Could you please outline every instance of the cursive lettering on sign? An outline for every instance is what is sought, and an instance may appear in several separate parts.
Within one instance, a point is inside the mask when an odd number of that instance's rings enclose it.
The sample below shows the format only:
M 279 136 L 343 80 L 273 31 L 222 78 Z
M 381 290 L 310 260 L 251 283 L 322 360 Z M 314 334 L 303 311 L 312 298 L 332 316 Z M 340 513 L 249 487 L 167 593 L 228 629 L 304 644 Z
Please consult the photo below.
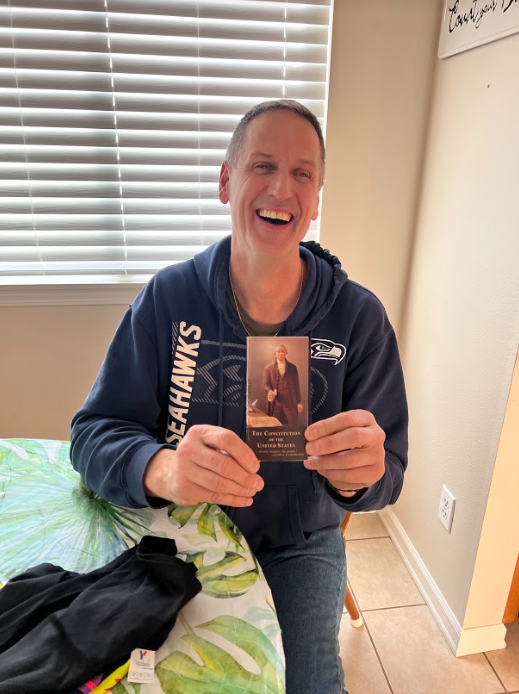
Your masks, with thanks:
M 513 4 L 516 4 L 519 0 L 502 0 L 502 9 L 503 13 L 507 12 Z
M 480 5 L 478 0 L 473 0 L 472 5 L 468 12 L 459 12 L 460 0 L 456 0 L 454 6 L 448 8 L 450 14 L 449 27 L 449 33 L 452 33 L 456 29 L 470 23 L 474 24 L 476 28 L 480 27 L 486 14 L 490 12 L 495 12 L 498 8 L 498 4 L 496 0 Z M 509 0 L 501 0 L 508 3 Z M 510 0 L 512 3 L 518 0 Z

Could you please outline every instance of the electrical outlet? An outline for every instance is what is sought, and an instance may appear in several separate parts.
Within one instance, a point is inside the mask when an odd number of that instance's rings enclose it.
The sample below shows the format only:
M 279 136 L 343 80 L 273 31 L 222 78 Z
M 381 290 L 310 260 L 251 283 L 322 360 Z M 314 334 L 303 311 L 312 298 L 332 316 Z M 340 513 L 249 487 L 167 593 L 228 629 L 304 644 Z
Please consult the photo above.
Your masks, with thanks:
M 449 533 L 451 530 L 456 500 L 452 494 L 444 484 L 442 489 L 438 514 L 440 520 Z

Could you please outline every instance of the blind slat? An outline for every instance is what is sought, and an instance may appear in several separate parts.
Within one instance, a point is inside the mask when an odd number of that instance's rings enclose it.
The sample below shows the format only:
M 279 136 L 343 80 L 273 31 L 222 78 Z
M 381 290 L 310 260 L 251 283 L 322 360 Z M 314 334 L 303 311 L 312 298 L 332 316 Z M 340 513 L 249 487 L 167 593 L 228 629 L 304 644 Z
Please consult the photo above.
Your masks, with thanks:
M 209 244 L 218 241 L 222 235 L 221 230 L 209 230 L 204 228 L 203 233 L 199 229 L 159 230 L 152 229 L 140 230 L 125 230 L 126 245 L 139 246 L 194 245 L 203 237 L 205 243 Z M 86 246 L 116 246 L 121 244 L 121 231 L 107 230 L 95 230 L 85 231 L 74 232 L 75 247 Z M 0 234 L 0 242 L 4 247 L 28 246 L 34 238 L 34 230 L 2 230 Z M 50 245 L 48 246 L 69 245 L 68 235 L 62 232 L 53 230 L 46 230 L 44 235 L 39 235 L 39 246 Z
M 254 79 L 283 79 L 283 74 L 286 80 L 302 80 L 316 82 L 326 82 L 326 66 L 320 63 L 301 63 L 279 60 L 253 60 L 200 58 L 196 57 L 154 56 L 135 54 L 117 54 L 112 52 L 112 63 L 114 72 L 135 75 L 190 77 L 202 77 Z M 52 51 L 28 49 L 19 49 L 17 53 L 17 70 L 60 70 L 88 72 L 99 72 L 108 71 L 108 61 L 103 54 L 68 51 Z M 12 70 L 11 78 L 14 82 L 14 70 L 11 49 L 0 48 L 0 68 Z
M 159 198 L 175 200 L 196 199 L 217 199 L 218 185 L 216 179 L 214 183 L 201 182 L 194 186 L 190 182 L 166 183 L 149 182 L 143 181 L 137 182 L 98 180 L 87 182 L 81 182 L 65 180 L 61 181 L 5 180 L 0 180 L 1 200 L 14 197 L 28 198 L 29 196 L 47 198 L 51 195 L 55 197 L 76 199 L 81 198 L 119 198 L 121 191 L 123 198 L 139 198 L 154 199 Z
M 11 162 L 0 162 L 0 179 L 28 179 L 32 182 L 41 181 L 50 181 L 61 182 L 64 178 L 69 181 L 117 181 L 120 173 L 123 181 L 166 182 L 181 182 L 185 183 L 198 182 L 217 182 L 220 169 L 220 165 L 210 166 L 200 166 L 158 165 L 150 166 L 146 164 L 129 165 L 109 164 L 80 164 L 75 163 L 44 164 L 9 161 Z
M 24 126 L 75 127 L 98 129 L 115 129 L 114 115 L 113 111 L 102 111 L 73 109 L 39 108 L 23 107 L 21 111 L 19 105 L 10 108 L 6 107 L 0 111 L 0 124 L 20 126 L 20 115 L 23 115 Z M 220 131 L 231 133 L 234 129 L 240 117 L 238 114 L 199 113 L 195 124 L 190 113 L 162 113 L 150 112 L 144 113 L 127 111 L 117 113 L 117 127 L 121 129 L 184 130 L 191 131 L 196 127 L 200 132 L 211 131 Z
M 199 41 L 184 37 L 142 36 L 135 34 L 115 34 L 110 36 L 111 52 L 116 53 L 153 55 L 215 59 L 257 60 L 319 63 L 327 65 L 327 45 L 310 43 L 304 35 L 295 43 L 265 39 L 244 41 L 230 38 L 212 39 L 201 37 Z M 13 34 L 17 49 L 78 51 L 82 53 L 96 51 L 103 54 L 107 53 L 107 35 L 103 33 L 87 36 L 77 32 L 62 32 L 50 30 L 43 32 L 36 30 L 15 30 Z M 12 49 L 11 29 L 0 29 L 0 48 Z
M 75 91 L 82 89 L 91 92 L 105 92 L 125 95 L 134 94 L 141 96 L 160 94 L 220 96 L 223 88 L 228 97 L 232 96 L 243 97 L 268 94 L 273 91 L 272 79 L 225 77 L 202 77 L 195 82 L 192 77 L 178 76 L 171 77 L 150 75 L 136 75 L 116 73 L 112 76 L 99 73 L 76 73 L 68 71 L 16 70 L 16 82 L 23 102 L 26 91 L 30 95 L 31 90 L 50 90 Z M 293 81 L 286 78 L 278 80 L 278 89 L 300 94 L 300 98 L 318 99 L 323 90 L 324 83 L 309 81 Z M 0 70 L 0 87 L 13 87 L 13 77 L 8 70 Z
M 6 214 L 0 213 L 0 230 L 13 230 L 17 229 L 28 230 L 36 228 L 39 232 L 60 230 L 69 233 L 73 236 L 72 230 L 97 230 L 110 229 L 115 230 L 122 229 L 122 220 L 119 214 L 110 215 L 90 214 L 66 214 L 30 215 L 30 204 L 26 214 Z M 130 214 L 125 215 L 125 226 L 127 230 L 132 229 L 178 230 L 187 229 L 230 230 L 230 217 L 227 209 L 227 214 L 211 215 L 207 214 L 203 216 L 196 214 L 190 216 L 181 214 L 167 215 L 156 214 L 152 216 L 148 215 Z
M 153 94 L 139 94 L 117 93 L 117 110 L 128 111 L 155 112 L 159 110 L 175 113 L 196 114 L 233 114 L 240 116 L 248 109 L 259 102 L 258 96 L 234 96 L 222 95 L 214 96 L 202 94 L 197 95 Z M 71 90 L 29 89 L 31 90 L 0 89 L 0 106 L 17 107 L 20 103 L 23 108 L 40 108 L 50 103 L 64 109 L 75 109 L 109 110 L 114 96 L 109 92 L 102 92 Z M 322 100 L 301 98 L 299 100 L 313 110 L 317 117 L 323 118 L 324 106 Z M 283 84 L 274 84 L 269 91 L 269 97 L 263 95 L 263 99 L 270 98 L 280 98 L 283 94 Z M 292 98 L 298 98 L 294 94 Z

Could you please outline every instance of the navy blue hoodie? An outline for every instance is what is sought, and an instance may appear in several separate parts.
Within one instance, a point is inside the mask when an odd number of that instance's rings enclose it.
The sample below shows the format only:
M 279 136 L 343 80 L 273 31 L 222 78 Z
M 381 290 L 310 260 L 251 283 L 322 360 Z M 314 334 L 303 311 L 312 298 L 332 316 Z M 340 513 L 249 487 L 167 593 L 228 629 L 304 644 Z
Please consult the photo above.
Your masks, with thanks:
M 114 337 L 98 377 L 84 405 L 73 420 L 71 460 L 89 488 L 116 504 L 132 507 L 167 505 L 167 501 L 145 497 L 142 478 L 150 458 L 163 447 L 175 448 L 192 424 L 222 425 L 245 438 L 246 408 L 246 334 L 227 293 L 230 244 L 229 236 L 186 262 L 159 271 L 129 308 Z M 325 479 L 299 462 L 262 463 L 259 473 L 265 481 L 265 488 L 255 495 L 252 506 L 243 508 L 224 507 L 254 549 L 304 543 L 313 531 L 339 526 L 346 510 L 361 511 L 380 509 L 398 499 L 407 462 L 407 409 L 402 371 L 395 336 L 381 303 L 372 293 L 348 279 L 338 260 L 314 242 L 300 244 L 300 255 L 306 262 L 307 274 L 300 300 L 278 335 L 306 335 L 310 337 L 311 419 L 316 421 L 353 408 L 371 411 L 386 434 L 386 470 L 383 478 L 351 501 L 334 492 Z

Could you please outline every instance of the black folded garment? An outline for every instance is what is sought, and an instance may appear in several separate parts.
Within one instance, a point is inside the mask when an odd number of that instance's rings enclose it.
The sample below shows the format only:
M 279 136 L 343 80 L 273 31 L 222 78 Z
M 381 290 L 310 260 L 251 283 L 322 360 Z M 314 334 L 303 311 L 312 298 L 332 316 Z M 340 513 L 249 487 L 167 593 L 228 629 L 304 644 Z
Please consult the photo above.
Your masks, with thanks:
M 146 535 L 137 546 L 126 551 L 106 566 L 86 574 L 71 573 L 46 562 L 10 580 L 0 591 L 0 694 L 67 694 L 102 672 L 109 673 L 128 660 L 133 649 L 157 650 L 168 636 L 182 607 L 202 589 L 196 575 L 196 566 L 177 558 L 175 540 Z

